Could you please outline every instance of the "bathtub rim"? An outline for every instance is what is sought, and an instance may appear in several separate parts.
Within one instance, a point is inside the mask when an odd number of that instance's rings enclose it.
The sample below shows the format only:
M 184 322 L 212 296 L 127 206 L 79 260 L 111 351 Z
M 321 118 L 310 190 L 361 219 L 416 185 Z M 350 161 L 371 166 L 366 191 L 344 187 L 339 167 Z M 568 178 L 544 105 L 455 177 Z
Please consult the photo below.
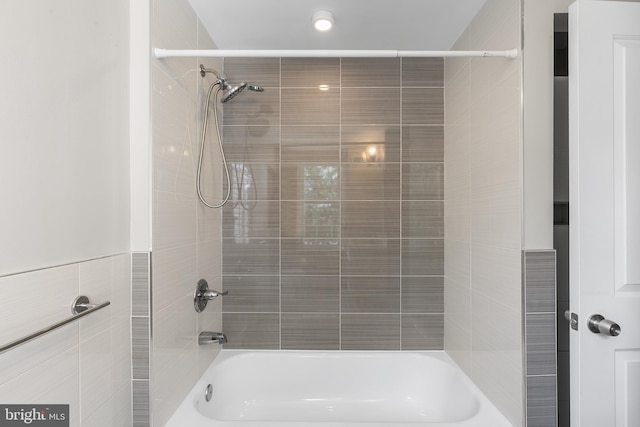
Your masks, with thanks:
M 187 424 L 194 427 L 252 427 L 256 426 L 265 427 L 304 427 L 312 424 L 317 427 L 353 427 L 357 426 L 394 427 L 402 426 L 411 427 L 474 427 L 488 425 L 495 427 L 513 427 L 489 400 L 487 397 L 451 357 L 443 350 L 396 350 L 392 351 L 382 350 L 288 350 L 258 349 L 222 349 L 203 373 L 189 393 L 174 412 L 165 427 L 177 427 Z M 216 366 L 232 357 L 249 353 L 276 354 L 286 353 L 291 354 L 312 354 L 325 353 L 334 355 L 345 354 L 375 354 L 390 355 L 395 354 L 404 355 L 417 354 L 431 357 L 452 367 L 460 376 L 463 382 L 479 401 L 478 413 L 472 418 L 456 422 L 405 422 L 401 423 L 375 422 L 334 422 L 312 421 L 299 422 L 293 421 L 218 421 L 207 417 L 197 409 L 197 400 L 201 398 L 207 385 L 211 382 L 207 376 Z M 492 424 L 483 424 L 490 421 Z

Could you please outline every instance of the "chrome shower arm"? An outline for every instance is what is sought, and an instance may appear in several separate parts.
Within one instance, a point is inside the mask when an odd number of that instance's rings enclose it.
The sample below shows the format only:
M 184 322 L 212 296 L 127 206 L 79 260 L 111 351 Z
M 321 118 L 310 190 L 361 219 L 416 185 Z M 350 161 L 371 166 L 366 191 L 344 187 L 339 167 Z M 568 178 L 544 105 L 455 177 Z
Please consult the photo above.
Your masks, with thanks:
M 202 64 L 201 63 L 199 67 L 200 69 L 200 76 L 205 77 L 207 73 L 212 74 L 216 77 L 217 81 L 221 84 L 222 88 L 222 89 L 226 89 L 228 85 L 225 74 L 220 73 L 216 70 L 211 68 L 207 68 Z

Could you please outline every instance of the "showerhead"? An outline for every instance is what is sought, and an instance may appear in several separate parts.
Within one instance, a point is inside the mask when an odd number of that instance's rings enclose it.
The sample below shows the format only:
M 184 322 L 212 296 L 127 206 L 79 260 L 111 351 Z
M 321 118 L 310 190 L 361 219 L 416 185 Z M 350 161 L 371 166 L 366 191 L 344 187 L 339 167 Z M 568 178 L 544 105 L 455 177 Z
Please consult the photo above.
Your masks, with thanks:
M 241 83 L 235 86 L 228 85 L 225 89 L 227 91 L 226 93 L 221 100 L 222 103 L 225 103 L 229 101 L 239 94 L 241 92 L 247 87 L 247 83 L 245 82 L 241 82 Z
M 217 79 L 217 81 L 211 86 L 219 84 L 222 91 L 224 91 L 224 95 L 221 100 L 221 103 L 225 103 L 231 100 L 246 88 L 255 92 L 262 92 L 265 90 L 261 86 L 250 84 L 249 86 L 246 82 L 242 82 L 239 84 L 234 86 L 228 82 L 225 75 L 217 72 L 216 70 L 207 68 L 200 64 L 200 73 L 203 78 L 208 73 L 214 74 Z

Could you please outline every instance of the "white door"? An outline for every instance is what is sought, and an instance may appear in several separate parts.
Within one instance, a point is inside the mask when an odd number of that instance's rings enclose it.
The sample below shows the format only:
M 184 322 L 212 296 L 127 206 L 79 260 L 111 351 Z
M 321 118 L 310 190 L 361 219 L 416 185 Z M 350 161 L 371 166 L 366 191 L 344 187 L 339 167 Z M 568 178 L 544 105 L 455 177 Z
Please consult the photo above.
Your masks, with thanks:
M 578 331 L 571 331 L 571 425 L 577 427 L 640 427 L 640 3 L 584 0 L 578 0 L 569 10 L 570 90 L 570 287 L 571 311 L 579 315 Z M 591 332 L 587 326 L 588 319 L 596 313 L 616 323 L 622 328 L 619 336 Z

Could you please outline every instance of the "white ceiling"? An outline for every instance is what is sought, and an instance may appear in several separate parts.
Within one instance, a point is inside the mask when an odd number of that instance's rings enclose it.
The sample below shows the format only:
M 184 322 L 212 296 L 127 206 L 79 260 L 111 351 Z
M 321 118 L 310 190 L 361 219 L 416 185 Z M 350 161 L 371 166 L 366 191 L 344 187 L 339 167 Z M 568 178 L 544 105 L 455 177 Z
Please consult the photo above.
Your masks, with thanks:
M 486 0 L 240 0 L 189 0 L 214 41 L 220 49 L 360 49 L 445 50 L 450 48 Z M 311 18 L 314 12 L 320 10 L 330 10 L 335 16 L 335 26 L 329 33 L 319 33 L 311 28 Z

